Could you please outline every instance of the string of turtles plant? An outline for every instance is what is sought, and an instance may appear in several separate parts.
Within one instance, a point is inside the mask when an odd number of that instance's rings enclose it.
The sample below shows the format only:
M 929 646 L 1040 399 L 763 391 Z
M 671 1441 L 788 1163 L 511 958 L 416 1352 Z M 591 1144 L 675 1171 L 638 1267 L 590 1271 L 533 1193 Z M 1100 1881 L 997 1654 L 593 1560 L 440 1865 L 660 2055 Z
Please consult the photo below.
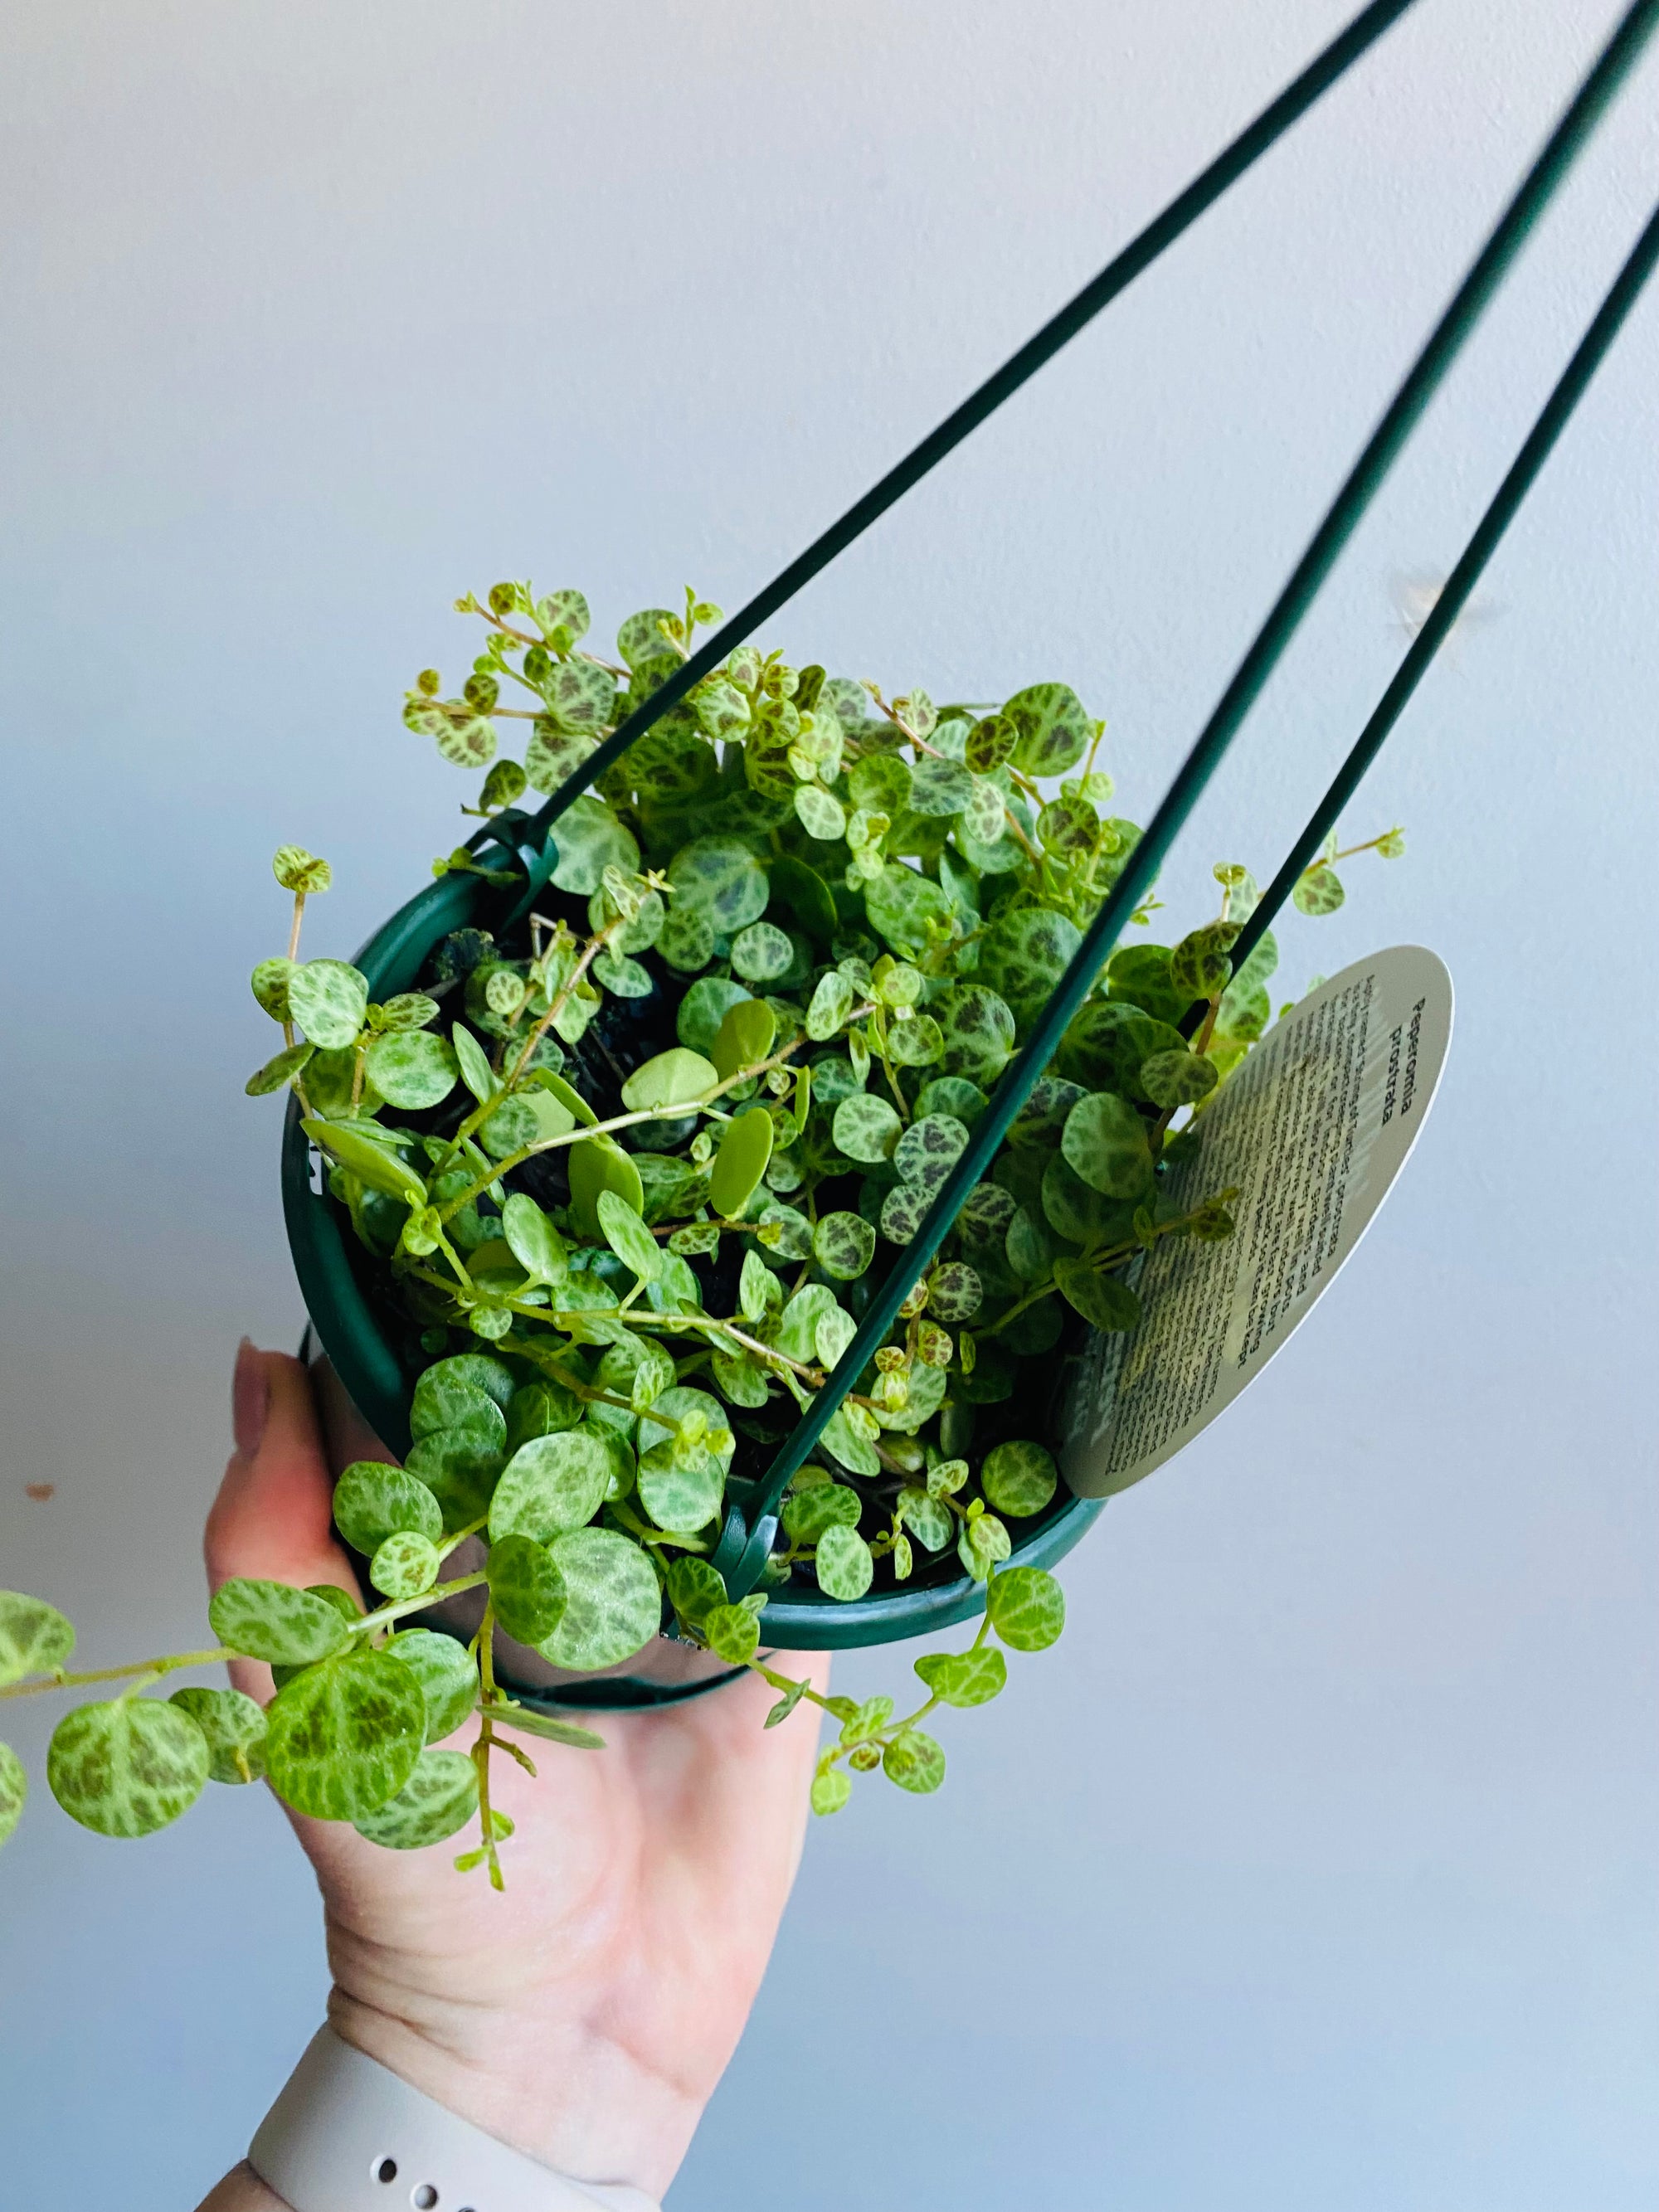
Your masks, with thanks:
M 819 1813 L 843 1806 L 855 1771 L 930 1792 L 945 1768 L 929 1717 L 997 1696 L 1014 1652 L 1045 1649 L 1065 1621 L 1054 1578 L 1010 1561 L 1010 1522 L 1036 1524 L 1056 1500 L 1057 1468 L 1032 1426 L 1066 1331 L 1134 1328 L 1136 1261 L 1162 1238 L 1229 1237 L 1231 1191 L 1176 1211 L 1159 1174 L 1271 1019 L 1272 933 L 1234 975 L 1229 951 L 1258 895 L 1243 866 L 1218 866 L 1218 910 L 1170 946 L 1138 941 L 1115 952 L 948 1238 L 783 1502 L 780 1545 L 757 1592 L 733 1603 L 712 1564 L 728 1480 L 757 1474 L 854 1337 L 881 1249 L 905 1245 L 1138 838 L 1097 760 L 1103 727 L 1063 683 L 1035 684 L 997 707 L 936 705 L 740 647 L 559 817 L 552 882 L 517 932 L 454 932 L 416 990 L 371 1005 L 366 977 L 343 961 L 299 957 L 304 907 L 331 881 L 325 861 L 284 846 L 274 872 L 294 902 L 287 951 L 254 969 L 252 992 L 283 1038 L 248 1092 L 295 1091 L 414 1383 L 408 1459 L 347 1467 L 333 1511 L 377 1603 L 333 1588 L 231 1580 L 210 1603 L 211 1649 L 72 1674 L 73 1628 L 41 1600 L 0 1593 L 0 1695 L 123 1680 L 113 1698 L 70 1711 L 51 1739 L 48 1784 L 69 1814 L 102 1834 L 143 1835 L 168 1824 L 212 1781 L 269 1779 L 288 1805 L 398 1849 L 437 1844 L 477 1820 L 479 1841 L 454 1862 L 499 1882 L 507 1819 L 489 1803 L 492 1755 L 532 1765 L 520 1736 L 596 1748 L 599 1736 L 520 1704 L 495 1669 L 519 1646 L 573 1671 L 617 1666 L 667 1630 L 773 1686 L 772 1726 L 806 1698 L 835 1721 L 811 1790 Z M 626 620 L 611 662 L 589 651 L 584 597 L 507 582 L 457 604 L 486 629 L 459 696 L 428 670 L 408 695 L 404 722 L 484 781 L 469 814 L 486 819 L 562 785 L 721 617 L 697 597 Z M 988 1587 L 974 1642 L 917 1659 L 921 1703 L 823 1697 L 762 1655 L 768 1592 L 806 1578 L 831 1601 L 965 1573 Z M 271 1701 L 200 1686 L 160 1694 L 168 1675 L 240 1656 L 272 1663 Z M 1340 860 L 1403 849 L 1397 828 L 1310 866 L 1294 896 L 1304 915 L 1340 906 Z M 15 1825 L 27 1788 L 21 1761 L 0 1745 L 0 1838 Z M 411 1620 L 468 1594 L 479 1612 L 470 1643 Z M 520 883 L 462 846 L 434 866 Z M 501 752 L 502 725 L 526 725 L 522 760 Z M 471 1750 L 436 1748 L 474 1720 Z

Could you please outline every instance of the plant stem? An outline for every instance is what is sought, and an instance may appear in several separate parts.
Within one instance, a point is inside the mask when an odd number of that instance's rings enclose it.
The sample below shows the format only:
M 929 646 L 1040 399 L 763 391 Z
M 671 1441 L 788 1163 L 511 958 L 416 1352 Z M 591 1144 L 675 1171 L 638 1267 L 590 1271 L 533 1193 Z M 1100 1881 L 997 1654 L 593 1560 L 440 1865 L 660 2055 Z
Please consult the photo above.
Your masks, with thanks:
M 104 1669 L 81 1671 L 56 1670 L 39 1680 L 28 1680 L 0 1688 L 0 1700 L 36 1694 L 50 1690 L 120 1680 L 134 1675 L 153 1680 L 177 1669 L 233 1660 L 244 1655 L 222 1646 L 204 1650 L 161 1657 Z

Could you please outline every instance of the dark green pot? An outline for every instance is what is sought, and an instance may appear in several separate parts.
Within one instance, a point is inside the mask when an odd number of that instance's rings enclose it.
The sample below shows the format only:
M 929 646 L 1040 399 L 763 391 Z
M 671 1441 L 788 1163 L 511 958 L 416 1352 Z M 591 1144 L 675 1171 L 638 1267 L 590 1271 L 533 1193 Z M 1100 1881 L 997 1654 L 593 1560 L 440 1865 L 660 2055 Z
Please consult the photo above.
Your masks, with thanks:
M 297 1276 L 315 1338 L 367 1427 L 399 1458 L 410 1447 L 408 1419 L 414 1379 L 383 1330 L 366 1286 L 372 1261 L 359 1246 L 343 1209 L 326 1193 L 311 1147 L 301 1128 L 297 1099 L 290 1098 L 283 1144 L 282 1177 L 285 1220 Z M 771 1594 L 764 1618 L 765 1643 L 780 1650 L 837 1650 L 884 1644 L 932 1634 L 978 1616 L 984 1606 L 984 1587 L 965 1576 L 949 1583 L 874 1595 L 849 1604 L 795 1588 Z M 414 988 L 431 951 L 449 932 L 472 924 L 499 927 L 526 902 L 463 873 L 439 878 L 393 915 L 355 957 L 377 1000 Z M 1071 1498 L 1063 1492 L 1047 1515 L 1013 1549 L 1011 1564 L 1050 1567 L 1077 1543 L 1100 1512 L 1104 1501 Z M 560 1695 L 558 1702 L 617 1705 L 664 1701 L 615 1680 L 590 1686 L 597 1696 Z M 765 1523 L 749 1532 L 738 1506 L 721 1547 L 720 1565 L 746 1552 L 751 1563 Z M 533 871 L 544 882 L 554 863 L 550 846 Z M 681 1697 L 713 1684 L 673 1692 Z

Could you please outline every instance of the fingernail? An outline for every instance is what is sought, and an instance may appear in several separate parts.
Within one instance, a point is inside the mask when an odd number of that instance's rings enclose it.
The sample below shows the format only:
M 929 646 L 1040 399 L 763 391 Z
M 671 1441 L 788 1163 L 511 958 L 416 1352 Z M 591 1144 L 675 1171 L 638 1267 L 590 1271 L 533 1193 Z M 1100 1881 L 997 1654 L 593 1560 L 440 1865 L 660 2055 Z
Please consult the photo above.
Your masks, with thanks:
M 249 1459 L 258 1452 L 266 1423 L 270 1401 L 270 1383 L 260 1354 L 249 1339 L 244 1336 L 238 1347 L 233 1383 L 233 1431 L 237 1452 Z

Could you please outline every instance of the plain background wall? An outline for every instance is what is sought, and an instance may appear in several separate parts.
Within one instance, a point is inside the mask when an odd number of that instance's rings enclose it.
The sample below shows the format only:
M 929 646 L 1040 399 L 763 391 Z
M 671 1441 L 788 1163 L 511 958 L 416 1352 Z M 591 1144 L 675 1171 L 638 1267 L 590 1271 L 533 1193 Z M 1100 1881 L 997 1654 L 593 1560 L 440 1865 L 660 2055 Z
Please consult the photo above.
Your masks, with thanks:
M 458 835 L 461 781 L 398 722 L 411 672 L 470 650 L 450 599 L 506 574 L 586 588 L 601 629 L 688 581 L 734 606 L 1101 263 L 1345 18 L 1347 0 L 726 0 L 477 6 L 61 2 L 7 11 L 0 54 L 5 777 L 5 1351 L 0 1575 L 76 1614 L 88 1660 L 175 1647 L 200 1626 L 196 1534 L 227 1445 L 227 1369 L 238 1334 L 291 1344 L 301 1321 L 277 1215 L 276 1104 L 240 1096 L 269 1038 L 244 979 L 283 927 L 268 854 L 296 838 L 336 864 L 311 947 L 346 955 Z M 1651 1036 L 1659 295 L 1642 307 L 1490 575 L 1486 610 L 1423 691 L 1347 826 L 1408 825 L 1408 859 L 1355 866 L 1341 915 L 1282 930 L 1290 988 L 1387 941 L 1431 943 L 1458 980 L 1459 1035 L 1430 1135 L 1355 1265 L 1251 1395 L 1170 1470 L 1115 1504 L 1065 1571 L 1073 1626 L 993 1709 L 951 1719 L 948 1787 L 925 1802 L 871 1786 L 818 1827 L 754 2023 L 672 2197 L 673 2211 L 1093 2203 L 1151 2212 L 1621 2212 L 1655 2202 L 1656 1860 Z M 802 659 L 963 696 L 1063 675 L 1105 716 L 1123 806 L 1143 819 L 1426 326 L 1613 15 L 1609 0 L 1426 0 L 1360 73 L 1092 331 L 768 633 Z M 325 1983 L 310 1879 L 268 1799 L 223 1790 L 143 1848 L 77 1832 L 41 1791 L 0 1874 L 3 2203 L 176 2212 L 233 2160 L 319 2014 Z M 1448 565 L 1659 186 L 1656 55 L 1566 192 L 1334 580 L 1165 881 L 1194 914 L 1213 860 L 1271 866 L 1403 649 L 1391 580 Z M 908 1675 L 895 1650 L 843 1668 L 854 1692 Z M 39 1775 L 48 1714 L 7 1723 Z

